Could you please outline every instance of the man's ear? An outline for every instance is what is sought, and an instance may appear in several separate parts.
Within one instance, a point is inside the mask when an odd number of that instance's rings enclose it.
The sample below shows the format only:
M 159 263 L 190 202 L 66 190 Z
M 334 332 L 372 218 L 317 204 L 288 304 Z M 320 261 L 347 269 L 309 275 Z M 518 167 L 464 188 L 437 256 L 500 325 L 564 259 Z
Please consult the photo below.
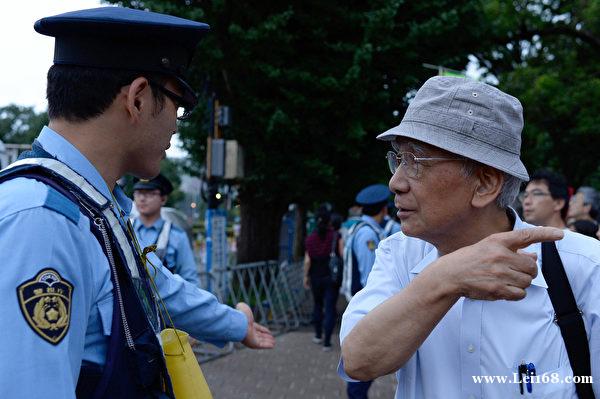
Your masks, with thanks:
M 151 102 L 152 96 L 148 96 L 148 94 L 151 90 L 148 80 L 143 77 L 139 77 L 132 81 L 130 85 L 123 88 L 122 93 L 125 97 L 125 105 L 126 111 L 131 121 L 134 122 L 138 121 L 141 117 L 143 112 L 150 108 L 153 104 Z
M 161 206 L 164 206 L 166 203 L 168 199 L 168 196 L 166 195 L 161 195 Z
M 500 194 L 504 183 L 504 176 L 502 172 L 496 169 L 486 165 L 478 165 L 475 169 L 474 176 L 475 184 L 472 201 L 472 205 L 477 208 L 482 208 L 495 201 Z
M 558 199 L 554 199 L 554 211 L 558 211 L 560 212 L 564 206 L 566 202 L 564 199 L 560 198 Z

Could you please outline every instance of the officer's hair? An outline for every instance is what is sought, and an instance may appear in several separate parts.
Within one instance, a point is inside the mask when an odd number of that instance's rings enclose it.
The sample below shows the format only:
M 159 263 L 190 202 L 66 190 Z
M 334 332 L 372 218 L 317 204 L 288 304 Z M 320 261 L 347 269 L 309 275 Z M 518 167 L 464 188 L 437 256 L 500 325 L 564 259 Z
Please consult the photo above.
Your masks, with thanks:
M 362 209 L 362 213 L 368 216 L 375 216 L 381 212 L 383 208 L 387 206 L 387 200 L 384 201 L 376 204 L 374 204 L 364 205 Z
M 123 86 L 127 85 L 137 78 L 142 76 L 155 81 L 159 84 L 164 84 L 167 80 L 165 76 L 157 73 L 138 72 L 67 65 L 54 65 L 49 68 L 47 79 L 48 114 L 50 119 L 64 119 L 70 122 L 82 122 L 101 115 L 112 103 Z M 164 94 L 151 85 L 152 92 L 156 101 L 155 114 L 159 113 L 164 106 Z

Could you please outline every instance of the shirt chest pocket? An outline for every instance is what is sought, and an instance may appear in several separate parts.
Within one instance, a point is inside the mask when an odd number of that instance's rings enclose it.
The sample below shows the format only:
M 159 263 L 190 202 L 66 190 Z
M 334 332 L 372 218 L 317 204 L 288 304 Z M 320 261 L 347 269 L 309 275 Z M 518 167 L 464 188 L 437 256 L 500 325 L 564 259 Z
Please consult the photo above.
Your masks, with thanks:
M 111 295 L 98 302 L 96 306 L 98 310 L 102 333 L 106 336 L 110 336 L 112 327 L 113 307 L 113 296 Z

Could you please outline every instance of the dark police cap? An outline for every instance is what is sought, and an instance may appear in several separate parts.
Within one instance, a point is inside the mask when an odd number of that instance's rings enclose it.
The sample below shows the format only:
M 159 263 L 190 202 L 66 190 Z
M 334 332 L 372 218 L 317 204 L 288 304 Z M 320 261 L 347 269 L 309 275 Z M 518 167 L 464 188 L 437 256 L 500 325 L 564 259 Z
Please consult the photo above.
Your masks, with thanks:
M 152 179 L 148 180 L 138 180 L 134 185 L 133 190 L 153 190 L 157 189 L 161 191 L 161 195 L 169 195 L 173 191 L 173 187 L 170 181 L 163 175 L 159 174 L 158 176 Z
M 387 203 L 389 199 L 391 193 L 386 185 L 380 184 L 375 184 L 366 187 L 359 192 L 356 197 L 356 202 L 360 205 L 373 205 L 381 203 Z
M 210 29 L 207 24 L 163 14 L 120 7 L 101 7 L 97 8 L 70 12 L 43 18 L 35 23 L 34 28 L 37 32 L 55 38 L 54 64 L 103 68 L 162 73 L 172 76 L 180 82 L 186 99 L 190 96 L 197 102 L 195 93 L 184 79 L 196 47 L 201 38 Z

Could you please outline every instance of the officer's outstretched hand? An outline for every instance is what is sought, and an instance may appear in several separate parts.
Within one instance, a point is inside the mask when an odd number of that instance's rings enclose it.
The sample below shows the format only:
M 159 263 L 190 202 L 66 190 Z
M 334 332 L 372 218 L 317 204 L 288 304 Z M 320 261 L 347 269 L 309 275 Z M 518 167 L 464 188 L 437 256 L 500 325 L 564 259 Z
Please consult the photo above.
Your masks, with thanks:
M 248 320 L 248 328 L 247 335 L 241 343 L 249 348 L 256 349 L 272 349 L 275 345 L 275 340 L 269 329 L 255 322 L 252 311 L 246 303 L 241 302 L 236 305 L 236 309 L 244 313 Z
M 563 233 L 560 229 L 549 227 L 537 227 L 494 234 L 473 245 L 465 247 L 440 258 L 440 265 L 434 269 L 438 274 L 438 278 L 450 287 L 455 287 L 452 291 L 461 296 L 473 299 L 488 300 L 520 300 L 526 296 L 526 291 L 537 274 L 536 254 L 521 251 L 532 243 L 561 240 Z

